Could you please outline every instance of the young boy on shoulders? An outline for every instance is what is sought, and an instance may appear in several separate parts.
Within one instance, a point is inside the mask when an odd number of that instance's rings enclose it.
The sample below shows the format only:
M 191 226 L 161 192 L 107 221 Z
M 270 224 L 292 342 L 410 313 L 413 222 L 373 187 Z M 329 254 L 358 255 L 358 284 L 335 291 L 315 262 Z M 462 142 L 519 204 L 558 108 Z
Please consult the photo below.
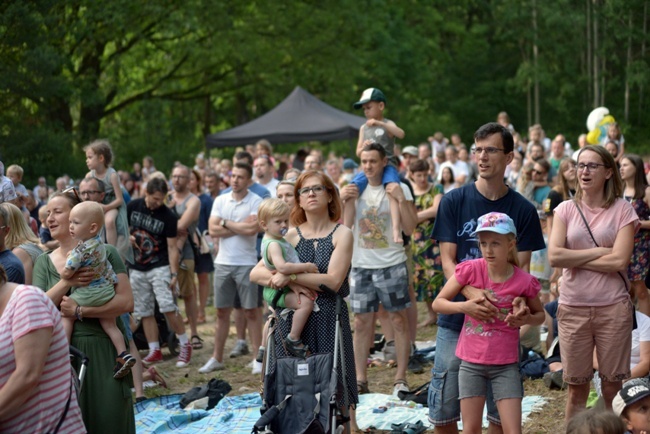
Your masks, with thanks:
M 363 108 L 367 121 L 360 129 L 356 152 L 358 157 L 366 145 L 374 142 L 380 144 L 386 151 L 389 163 L 385 168 L 382 182 L 385 188 L 390 183 L 400 184 L 398 169 L 399 163 L 394 153 L 395 137 L 403 139 L 405 135 L 404 131 L 391 120 L 384 118 L 383 113 L 386 103 L 386 98 L 382 91 L 376 88 L 368 88 L 362 94 L 360 100 L 353 105 L 355 109 Z M 393 237 L 395 243 L 402 243 L 400 214 L 399 205 L 391 196 L 390 204 Z M 368 183 L 367 177 L 361 170 L 350 183 L 356 185 L 361 196 Z M 356 211 L 353 203 L 344 207 L 344 224 L 350 228 L 353 224 Z

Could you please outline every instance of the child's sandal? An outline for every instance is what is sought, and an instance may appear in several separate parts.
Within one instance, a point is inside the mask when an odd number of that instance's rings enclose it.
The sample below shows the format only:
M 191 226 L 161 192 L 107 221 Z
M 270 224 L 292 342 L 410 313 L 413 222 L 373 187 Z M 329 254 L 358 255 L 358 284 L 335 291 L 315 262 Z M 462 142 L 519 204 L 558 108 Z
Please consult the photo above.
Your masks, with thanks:
M 285 339 L 285 343 L 286 349 L 289 353 L 295 357 L 306 358 L 307 352 L 308 350 L 308 346 L 303 344 L 301 339 L 294 341 L 288 336 Z

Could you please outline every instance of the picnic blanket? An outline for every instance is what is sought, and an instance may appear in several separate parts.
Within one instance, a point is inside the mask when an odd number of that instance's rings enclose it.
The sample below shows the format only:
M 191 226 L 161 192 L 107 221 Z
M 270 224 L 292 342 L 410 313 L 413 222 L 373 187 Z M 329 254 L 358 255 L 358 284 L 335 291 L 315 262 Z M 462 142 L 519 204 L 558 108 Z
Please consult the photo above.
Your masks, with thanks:
M 185 410 L 180 408 L 179 402 L 183 395 L 181 394 L 163 396 L 147 400 L 136 404 L 135 408 L 136 430 L 138 434 L 168 433 L 168 432 L 192 434 L 198 433 L 250 434 L 253 426 L 260 416 L 260 407 L 262 403 L 259 393 L 252 393 L 238 396 L 227 396 L 220 401 L 215 408 L 209 411 L 201 410 Z
M 179 405 L 182 394 L 157 397 L 138 403 L 135 407 L 136 429 L 138 434 L 166 433 L 170 432 L 191 434 L 200 433 L 249 434 L 260 415 L 261 398 L 257 392 L 245 395 L 224 397 L 211 411 L 199 410 L 182 410 Z M 373 413 L 373 409 L 395 400 L 391 395 L 377 394 L 360 395 L 360 401 L 357 411 L 357 422 L 360 428 L 364 429 L 370 426 L 383 430 L 390 430 L 391 423 L 416 422 L 420 420 L 428 427 L 428 408 L 414 408 L 398 407 L 388 408 L 385 413 Z M 525 422 L 530 413 L 539 409 L 546 403 L 546 399 L 540 396 L 525 396 L 522 403 L 522 422 Z M 487 429 L 487 420 L 484 412 L 483 425 Z M 459 430 L 463 426 L 459 421 Z
M 360 429 L 364 429 L 372 426 L 377 429 L 382 430 L 390 430 L 393 423 L 405 423 L 403 422 L 415 423 L 421 420 L 425 427 L 431 427 L 428 418 L 428 407 L 420 408 L 396 407 L 389 408 L 383 413 L 373 413 L 373 409 L 384 406 L 391 401 L 395 401 L 395 397 L 388 395 L 371 393 L 359 396 L 360 402 L 357 411 L 357 423 Z M 522 423 L 524 423 L 530 413 L 539 409 L 546 403 L 546 398 L 539 396 L 527 396 L 523 398 L 522 407 Z M 488 425 L 486 411 L 484 408 L 483 421 L 483 427 L 487 429 Z M 459 430 L 462 430 L 462 422 L 458 422 Z

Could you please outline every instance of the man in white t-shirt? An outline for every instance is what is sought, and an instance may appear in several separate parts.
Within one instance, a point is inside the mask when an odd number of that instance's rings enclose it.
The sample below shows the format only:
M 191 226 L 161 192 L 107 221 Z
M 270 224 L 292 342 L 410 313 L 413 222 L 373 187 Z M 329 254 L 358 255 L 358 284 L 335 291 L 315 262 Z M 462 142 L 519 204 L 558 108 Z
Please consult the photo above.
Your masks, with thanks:
M 437 179 L 440 183 L 442 175 L 442 172 L 445 167 L 450 167 L 454 175 L 454 179 L 458 186 L 464 185 L 469 175 L 469 169 L 467 163 L 458 159 L 458 150 L 452 145 L 448 145 L 445 150 L 446 161 L 441 164 L 438 171 Z
M 360 196 L 357 187 L 352 184 L 344 187 L 341 192 L 341 199 L 347 204 L 349 199 L 356 201 L 356 213 L 354 221 L 354 234 L 355 242 L 350 275 L 350 303 L 355 316 L 354 351 L 357 379 L 361 393 L 367 393 L 367 360 L 371 338 L 374 332 L 374 315 L 381 303 L 389 314 L 395 333 L 395 343 L 397 364 L 394 393 L 409 389 L 406 380 L 406 371 L 411 350 L 407 317 L 407 308 L 411 305 L 408 289 L 408 280 L 406 262 L 407 258 L 403 244 L 393 242 L 389 195 L 399 202 L 402 231 L 407 235 L 411 234 L 417 223 L 417 216 L 411 211 L 413 198 L 406 184 L 390 184 L 384 187 L 382 183 L 383 172 L 388 162 L 384 148 L 380 144 L 372 143 L 364 147 L 360 155 L 362 168 L 368 180 L 368 185 Z
M 209 222 L 209 232 L 212 237 L 219 239 L 219 252 L 215 260 L 214 285 L 216 312 L 216 327 L 214 351 L 211 358 L 198 372 L 205 373 L 224 368 L 223 354 L 230 327 L 230 316 L 234 306 L 236 294 L 238 295 L 245 315 L 253 348 L 260 348 L 262 332 L 262 315 L 258 307 L 260 295 L 256 284 L 252 283 L 249 278 L 250 272 L 257 262 L 256 240 L 258 231 L 257 210 L 263 198 L 249 191 L 248 187 L 252 176 L 252 167 L 246 163 L 236 162 L 233 168 L 231 178 L 231 191 L 218 196 L 214 201 Z M 261 366 L 254 365 L 254 371 L 261 371 Z
M 276 196 L 276 189 L 279 182 L 274 176 L 275 169 L 270 158 L 266 155 L 261 155 L 255 159 L 253 167 L 257 182 L 268 190 L 274 199 Z

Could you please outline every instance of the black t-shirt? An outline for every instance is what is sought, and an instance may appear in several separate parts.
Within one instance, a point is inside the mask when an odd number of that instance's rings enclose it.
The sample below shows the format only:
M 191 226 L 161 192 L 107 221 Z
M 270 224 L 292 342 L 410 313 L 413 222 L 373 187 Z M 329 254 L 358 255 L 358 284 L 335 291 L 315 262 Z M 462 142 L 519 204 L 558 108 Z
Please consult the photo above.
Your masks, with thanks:
M 547 216 L 552 216 L 555 209 L 558 205 L 564 201 L 562 194 L 553 189 L 549 193 L 546 199 L 544 200 L 543 209 Z M 572 196 L 576 192 L 572 190 L 570 195 Z
M 127 204 L 128 221 L 131 235 L 135 236 L 136 244 L 133 249 L 134 253 L 134 263 L 130 263 L 131 268 L 140 271 L 147 271 L 164 266 L 169 265 L 168 248 L 167 238 L 175 238 L 177 234 L 177 225 L 178 219 L 170 209 L 163 205 L 153 211 L 147 208 L 144 199 L 135 199 Z

